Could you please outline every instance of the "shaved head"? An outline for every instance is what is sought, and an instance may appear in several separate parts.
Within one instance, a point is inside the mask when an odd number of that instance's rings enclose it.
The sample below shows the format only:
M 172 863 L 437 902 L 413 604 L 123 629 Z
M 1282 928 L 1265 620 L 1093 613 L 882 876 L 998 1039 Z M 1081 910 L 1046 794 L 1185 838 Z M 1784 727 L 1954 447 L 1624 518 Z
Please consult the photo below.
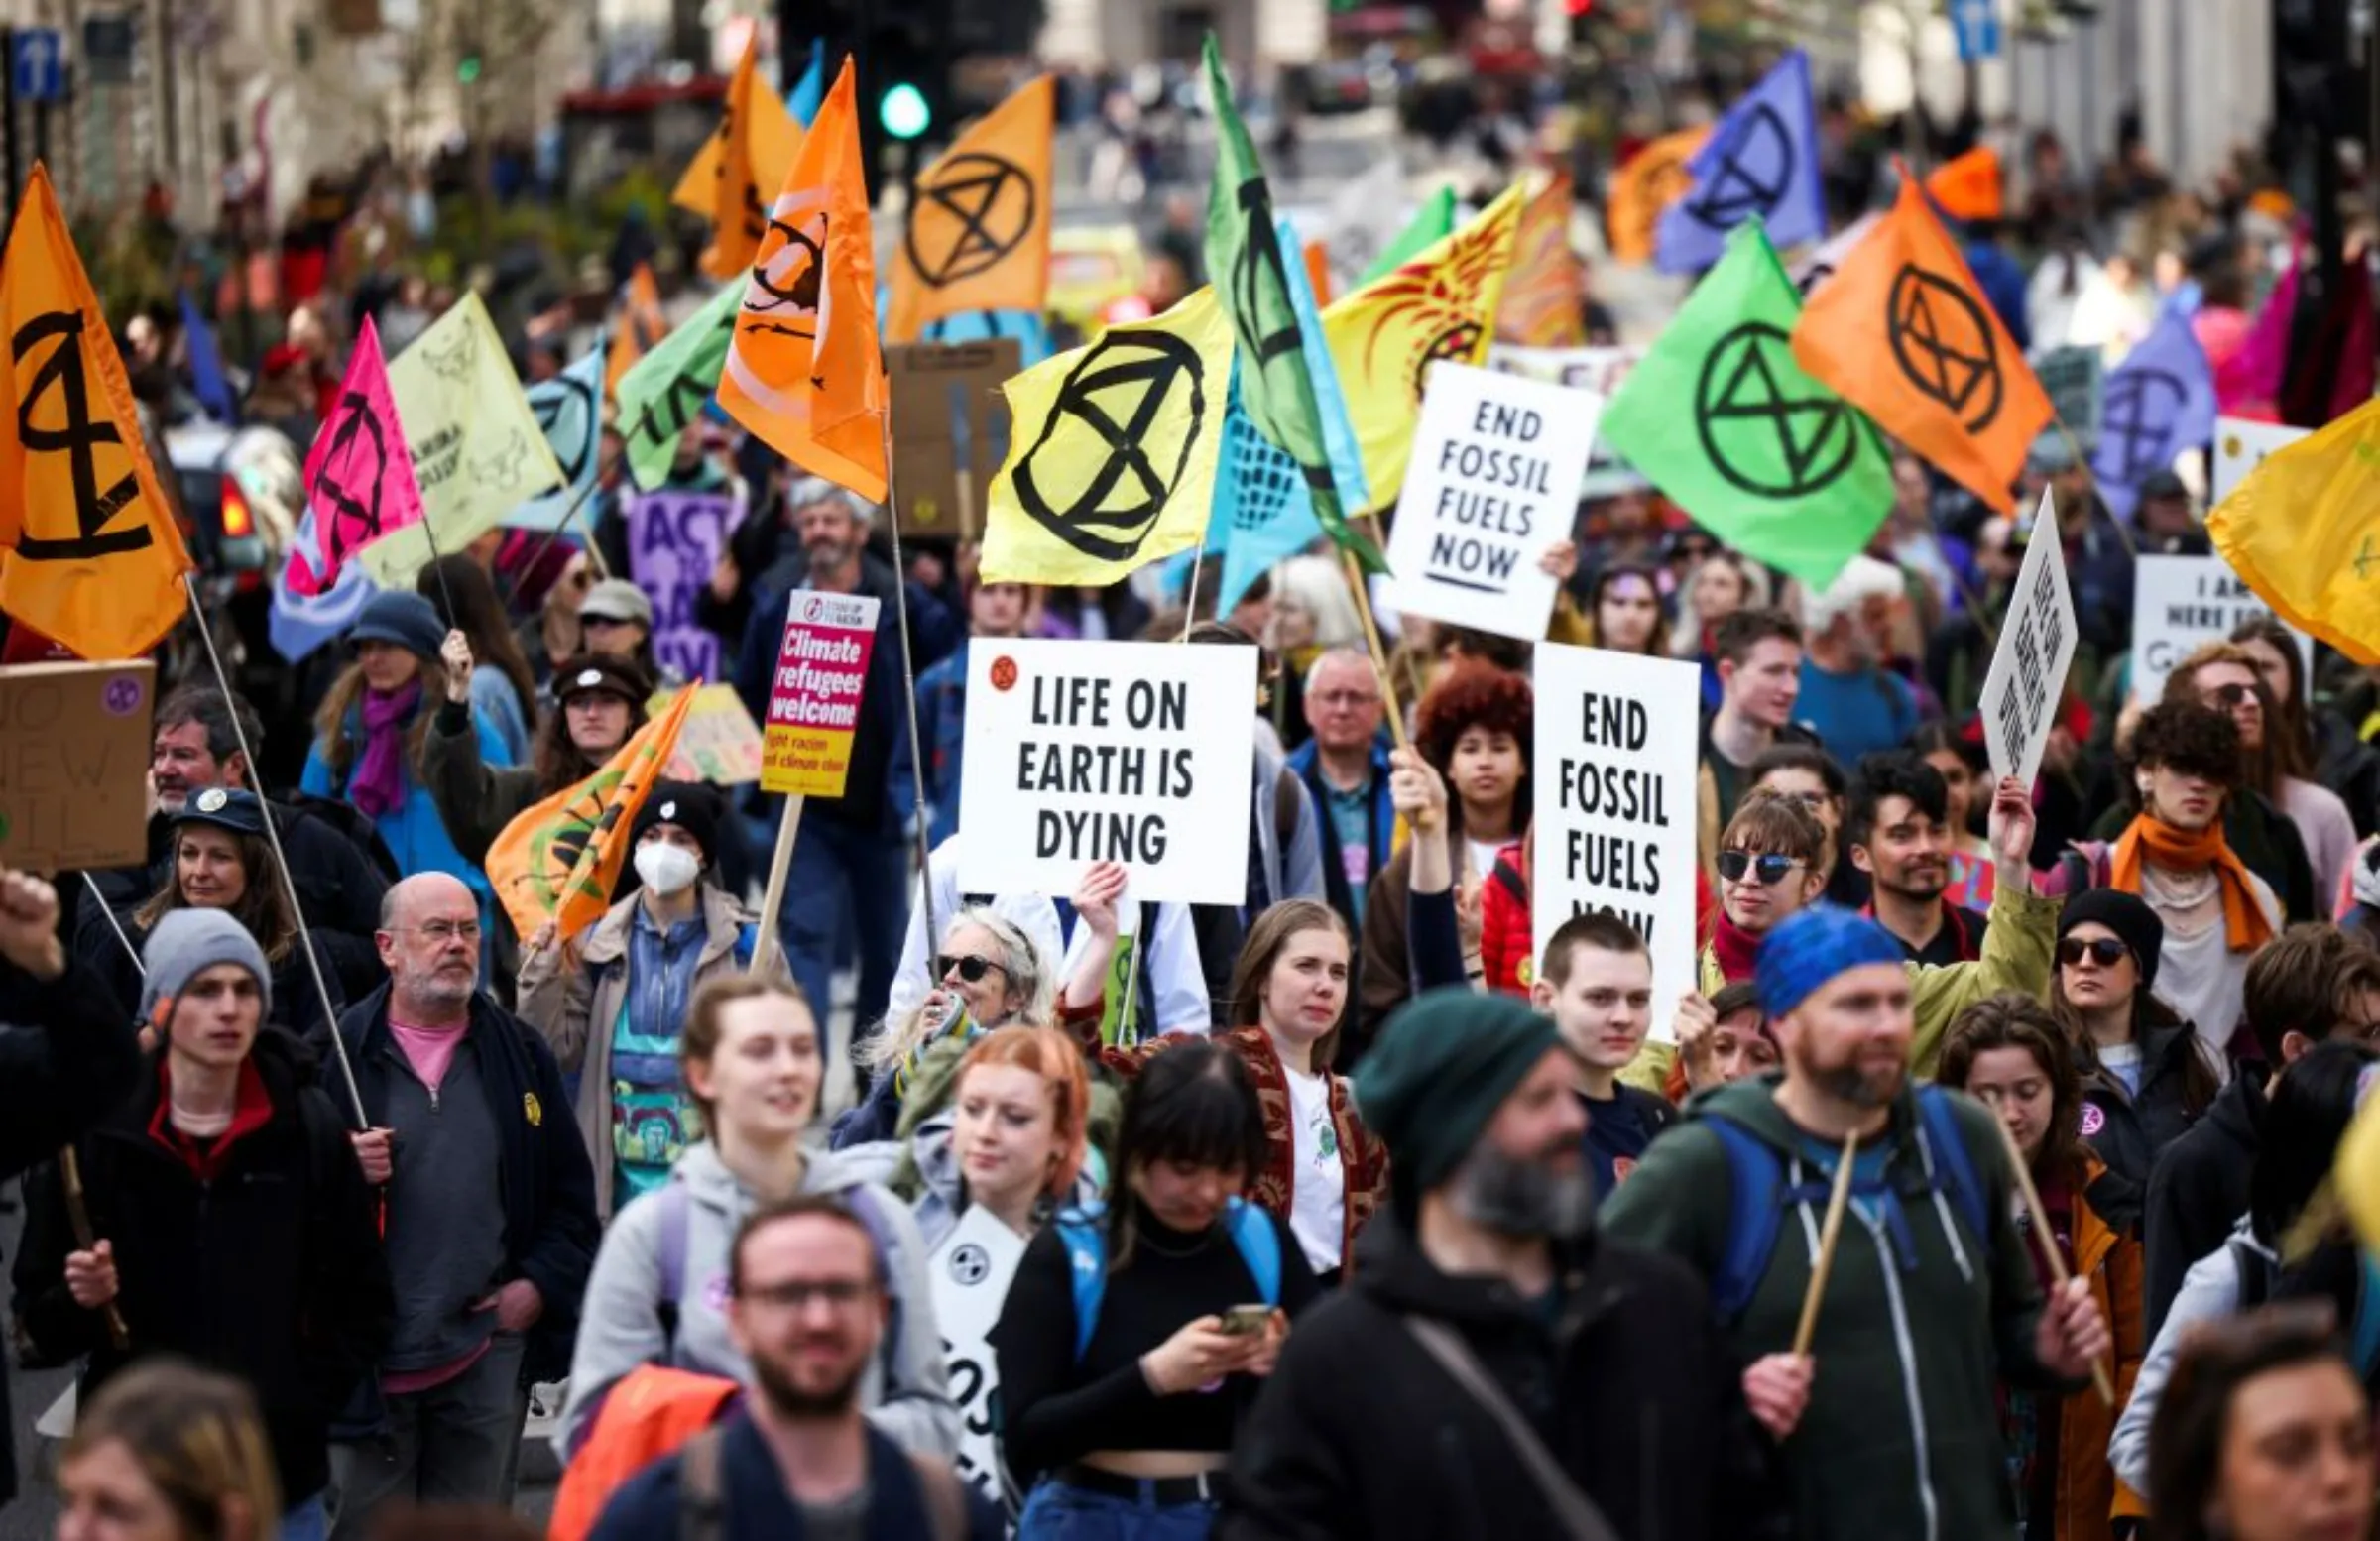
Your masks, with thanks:
M 479 981 L 481 942 L 480 902 L 465 884 L 446 874 L 424 872 L 394 885 L 384 900 L 380 929 L 375 939 L 380 958 L 390 974 L 392 1007 L 407 1021 L 418 1025 L 435 1025 L 465 1020 Z
M 476 912 L 477 902 L 467 886 L 451 875 L 431 872 L 406 878 L 390 888 L 384 897 L 380 920 L 382 930 L 418 922 L 408 917 L 412 914 L 449 908 L 457 904 L 468 905 Z

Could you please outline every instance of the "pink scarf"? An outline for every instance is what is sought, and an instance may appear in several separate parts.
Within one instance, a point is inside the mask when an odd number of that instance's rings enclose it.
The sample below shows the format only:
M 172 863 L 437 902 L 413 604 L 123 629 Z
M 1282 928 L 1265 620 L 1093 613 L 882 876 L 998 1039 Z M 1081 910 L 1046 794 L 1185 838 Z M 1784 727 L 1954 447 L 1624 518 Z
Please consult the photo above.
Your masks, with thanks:
M 405 733 L 422 698 L 422 683 L 417 678 L 394 694 L 366 689 L 360 711 L 366 738 L 364 751 L 350 779 L 347 792 L 349 802 L 368 817 L 377 820 L 401 806 L 406 796 L 404 767 Z

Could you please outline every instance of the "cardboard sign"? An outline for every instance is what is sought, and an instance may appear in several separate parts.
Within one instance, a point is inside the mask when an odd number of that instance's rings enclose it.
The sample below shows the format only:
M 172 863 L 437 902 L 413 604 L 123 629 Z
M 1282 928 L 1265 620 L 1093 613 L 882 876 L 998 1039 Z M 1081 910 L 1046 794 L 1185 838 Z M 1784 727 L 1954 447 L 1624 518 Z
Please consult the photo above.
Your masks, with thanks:
M 1070 896 L 1087 867 L 1103 859 L 1123 862 L 1130 872 L 1130 890 L 1137 901 L 1238 904 L 1246 898 L 1257 659 L 1255 649 L 1043 640 L 982 641 L 970 649 L 961 802 L 961 890 Z
M 1589 391 L 1607 401 L 1646 352 L 1642 345 L 1572 348 L 1541 348 L 1497 343 L 1492 345 L 1487 362 L 1488 368 L 1578 390 Z M 1651 484 L 1598 438 L 1592 444 L 1588 466 L 1578 494 L 1584 500 L 1648 489 Z
M 2212 460 L 2211 503 L 2219 505 L 2266 456 L 2306 436 L 2310 430 L 2292 426 L 2226 416 L 2218 417 Z
M 741 514 L 740 501 L 728 493 L 661 491 L 637 496 L 628 505 L 631 576 L 654 602 L 654 618 L 652 641 L 656 660 L 689 680 L 718 680 L 722 674 L 720 637 L 695 621 L 695 607 Z
M 2269 605 L 2251 591 L 2218 554 L 2199 556 L 2143 555 L 2137 558 L 2130 666 L 2132 699 L 2149 703 L 2161 698 L 2166 678 L 2183 658 L 2202 644 L 2224 639 L 2242 622 L 2275 614 Z M 2293 628 L 2309 679 L 2313 675 L 2313 639 Z
M 787 622 L 769 701 L 760 780 L 765 792 L 839 798 L 844 789 L 875 638 L 880 600 L 870 596 L 836 595 L 796 588 L 790 595 Z
M 2008 610 L 1980 697 L 1979 709 L 1990 766 L 1996 777 L 2014 776 L 2031 786 L 2053 726 L 2077 643 L 2077 624 L 2051 493 L 2045 489 Z
M 762 734 L 732 684 L 721 683 L 699 686 L 665 772 L 669 779 L 710 782 L 721 785 L 749 784 L 760 780 L 764 754 Z M 656 717 L 673 697 L 674 692 L 661 692 L 649 703 L 649 715 Z
M 996 1505 L 1009 1507 L 994 1411 L 998 1386 L 998 1362 L 988 1337 L 1000 1318 L 1009 1288 L 1026 1244 L 985 1206 L 970 1206 L 928 1261 L 934 1312 L 941 1335 L 951 1396 L 963 1423 L 956 1469 L 959 1476 Z
M 1654 968 L 1654 1034 L 1667 1041 L 1670 1006 L 1696 987 L 1695 881 L 1700 675 L 1696 663 L 1540 642 L 1534 659 L 1533 951 L 1541 965 L 1549 939 L 1564 921 L 1590 910 L 1611 913 L 1630 924 L 1648 945 Z
M 947 344 L 921 343 L 885 349 L 898 448 L 898 462 L 893 488 L 897 525 L 904 537 L 980 538 L 983 497 L 1009 450 L 1012 415 L 1000 387 L 1022 368 L 1018 339 L 1001 338 Z
M 2050 399 L 2056 415 L 2086 449 L 2094 441 L 2100 414 L 2104 367 L 2102 352 L 2096 348 L 2068 346 L 2045 351 L 2034 362 L 2035 374 Z
M 143 865 L 148 858 L 145 776 L 150 764 L 154 664 L 143 661 L 35 663 L 0 667 L 0 867 L 43 874 Z
M 1559 583 L 1538 564 L 1547 547 L 1570 536 L 1602 396 L 1495 371 L 1442 361 L 1432 367 L 1387 551 L 1397 610 L 1529 641 L 1543 636 Z

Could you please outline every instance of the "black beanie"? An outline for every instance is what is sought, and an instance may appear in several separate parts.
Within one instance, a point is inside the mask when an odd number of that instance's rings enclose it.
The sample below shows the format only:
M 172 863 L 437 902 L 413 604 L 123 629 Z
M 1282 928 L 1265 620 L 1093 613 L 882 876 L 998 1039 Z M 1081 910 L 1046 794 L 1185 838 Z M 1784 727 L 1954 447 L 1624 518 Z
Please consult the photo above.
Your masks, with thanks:
M 2153 989 L 2159 966 L 2165 927 L 2152 908 L 2137 895 L 2113 889 L 2100 888 L 2085 890 L 2067 898 L 2057 923 L 2057 936 L 2062 942 L 2071 930 L 2082 923 L 2093 923 L 2106 927 L 2124 942 L 2135 958 L 2139 977 L 2138 989 L 2144 992 Z
M 705 869 L 717 866 L 720 811 L 719 797 L 707 783 L 664 780 L 654 783 L 632 827 L 630 847 L 632 852 L 651 828 L 666 823 L 684 830 L 700 847 Z

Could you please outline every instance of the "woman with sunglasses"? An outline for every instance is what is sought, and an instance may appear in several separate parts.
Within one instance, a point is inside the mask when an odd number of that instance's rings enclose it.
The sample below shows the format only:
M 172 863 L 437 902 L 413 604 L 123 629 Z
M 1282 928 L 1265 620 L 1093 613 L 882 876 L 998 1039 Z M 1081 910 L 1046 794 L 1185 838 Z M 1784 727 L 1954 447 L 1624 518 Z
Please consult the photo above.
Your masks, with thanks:
M 2217 1068 L 2194 1027 L 2154 994 L 2165 929 L 2153 910 L 2136 895 L 2099 888 L 2072 896 L 2065 903 L 2058 923 L 2057 974 L 2051 1004 L 2074 1050 L 2082 1085 L 2082 1134 L 2112 1169 L 2145 1189 L 2158 1156 L 2211 1107 L 2222 1085 Z

